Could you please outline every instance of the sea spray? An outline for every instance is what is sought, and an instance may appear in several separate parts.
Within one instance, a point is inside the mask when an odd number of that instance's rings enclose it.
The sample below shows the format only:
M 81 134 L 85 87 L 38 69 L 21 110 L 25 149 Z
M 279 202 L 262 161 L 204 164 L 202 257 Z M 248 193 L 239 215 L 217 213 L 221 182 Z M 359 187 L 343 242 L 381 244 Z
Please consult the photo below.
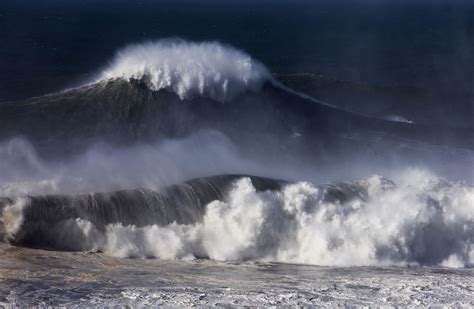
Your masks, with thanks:
M 264 65 L 253 59 L 247 54 L 232 47 L 216 42 L 204 42 L 198 43 L 175 39 L 169 39 L 143 43 L 129 46 L 119 51 L 109 67 L 100 75 L 99 80 L 106 80 L 119 78 L 129 80 L 133 79 L 144 81 L 152 89 L 156 91 L 164 89 L 174 92 L 182 99 L 187 99 L 198 96 L 208 97 L 220 101 L 227 101 L 248 90 L 258 91 L 264 82 L 273 79 Z

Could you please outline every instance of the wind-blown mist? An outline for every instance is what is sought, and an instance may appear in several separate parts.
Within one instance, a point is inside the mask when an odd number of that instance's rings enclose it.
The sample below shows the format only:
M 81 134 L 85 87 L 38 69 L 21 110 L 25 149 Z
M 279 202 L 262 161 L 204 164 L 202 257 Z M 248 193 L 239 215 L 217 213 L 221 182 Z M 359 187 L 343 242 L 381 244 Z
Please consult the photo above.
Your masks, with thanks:
M 71 159 L 58 161 L 50 161 L 38 156 L 34 148 L 26 139 L 13 139 L 0 145 L 0 167 L 2 171 L 0 178 L 0 196 L 16 196 L 20 195 L 66 193 L 70 194 L 83 192 L 106 191 L 141 187 L 156 188 L 160 186 L 175 183 L 193 178 L 224 173 L 241 172 L 250 172 L 260 169 L 257 165 L 240 157 L 235 148 L 227 138 L 218 132 L 199 132 L 194 135 L 182 139 L 166 140 L 157 144 L 142 144 L 131 147 L 116 148 L 106 144 L 94 145 L 81 155 Z
M 279 85 L 264 66 L 243 52 L 216 42 L 197 43 L 178 40 L 166 40 L 129 46 L 122 50 L 93 83 L 62 92 L 0 106 L 0 201 L 0 237 L 19 245 L 57 249 L 101 251 L 119 257 L 206 258 L 218 260 L 256 260 L 327 265 L 444 265 L 460 267 L 473 265 L 474 190 L 471 185 L 474 144 L 472 130 L 444 128 L 378 119 L 336 108 Z M 330 194 L 320 183 L 350 181 L 357 178 L 366 180 L 348 183 Z M 225 185 L 201 177 L 225 174 L 245 174 L 237 177 L 224 176 Z M 268 185 L 258 188 L 246 174 L 276 178 L 259 180 Z M 165 188 L 179 182 L 178 190 Z M 181 183 L 193 178 L 195 182 Z

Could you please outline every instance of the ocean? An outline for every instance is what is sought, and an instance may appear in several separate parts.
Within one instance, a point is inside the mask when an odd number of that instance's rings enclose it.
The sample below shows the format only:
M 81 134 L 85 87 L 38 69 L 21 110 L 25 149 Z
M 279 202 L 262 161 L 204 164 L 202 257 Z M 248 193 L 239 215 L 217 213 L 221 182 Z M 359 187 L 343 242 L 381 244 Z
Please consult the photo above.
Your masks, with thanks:
M 40 306 L 284 306 L 474 306 L 473 276 L 474 254 L 474 70 L 474 5 L 468 1 L 261 1 L 115 1 L 24 1 L 3 1 L 0 8 L 0 304 L 9 307 Z

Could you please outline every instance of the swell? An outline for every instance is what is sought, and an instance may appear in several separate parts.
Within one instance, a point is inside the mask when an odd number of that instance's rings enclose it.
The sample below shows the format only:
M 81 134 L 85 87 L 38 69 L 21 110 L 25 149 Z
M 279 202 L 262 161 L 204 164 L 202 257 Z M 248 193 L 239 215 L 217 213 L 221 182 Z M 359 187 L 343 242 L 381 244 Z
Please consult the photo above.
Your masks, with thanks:
M 206 147 L 186 148 L 180 156 L 186 165 L 199 165 L 216 157 L 230 155 L 238 160 L 221 160 L 220 168 L 201 169 L 201 173 L 188 173 L 172 180 L 176 181 L 220 173 L 248 173 L 282 178 L 315 179 L 315 175 L 323 175 L 317 182 L 336 178 L 325 175 L 344 174 L 342 179 L 366 177 L 360 170 L 369 165 L 371 172 L 389 176 L 385 171 L 405 166 L 420 166 L 430 168 L 439 174 L 450 178 L 472 180 L 473 174 L 464 167 L 474 164 L 474 133 L 472 129 L 461 129 L 396 122 L 373 118 L 331 106 L 281 85 L 270 76 L 267 69 L 247 55 L 228 46 L 212 43 L 170 42 L 133 46 L 122 51 L 96 82 L 75 89 L 22 101 L 0 105 L 0 167 L 5 170 L 0 180 L 2 191 L 11 192 L 8 188 L 22 186 L 23 181 L 46 176 L 54 186 L 55 181 L 51 171 L 67 174 L 72 165 L 83 164 L 93 177 L 80 172 L 83 167 L 73 166 L 72 170 L 84 180 L 102 177 L 108 181 L 112 178 L 96 174 L 92 158 L 97 149 L 100 159 L 113 151 L 111 169 L 120 169 L 123 176 L 129 171 L 136 181 L 122 186 L 105 186 L 91 190 L 111 190 L 144 186 L 139 174 L 147 168 L 133 157 L 146 159 L 150 165 L 162 160 L 150 160 L 145 148 L 162 149 L 160 145 L 175 141 L 194 140 L 204 132 L 218 132 L 206 139 Z M 220 54 L 214 63 L 210 51 Z M 117 158 L 117 153 L 130 156 Z M 131 168 L 127 168 L 130 160 L 134 161 Z M 30 166 L 35 173 L 28 172 Z M 153 167 L 153 172 L 161 167 Z
M 374 117 L 421 124 L 473 128 L 472 118 L 473 112 L 471 103 L 467 94 L 463 94 L 453 91 L 444 97 L 430 93 L 428 89 L 409 87 L 385 87 L 332 79 L 326 76 L 309 73 L 295 73 L 291 74 L 274 74 L 275 79 L 288 87 L 320 99 L 347 110 L 362 113 Z
M 390 156 L 420 157 L 433 152 L 443 153 L 443 160 L 449 160 L 450 151 L 445 147 L 474 150 L 473 130 L 469 129 L 459 129 L 386 121 L 343 110 L 323 103 L 280 85 L 263 65 L 243 52 L 216 42 L 197 43 L 180 40 L 162 40 L 129 46 L 119 51 L 109 67 L 102 72 L 94 83 L 75 89 L 18 102 L 0 105 L 0 140 L 22 137 L 28 140 L 43 157 L 57 160 L 66 156 L 82 153 L 95 144 L 102 143 L 121 146 L 139 143 L 154 143 L 167 139 L 182 138 L 203 130 L 214 130 L 225 134 L 244 154 L 256 156 L 283 156 L 313 159 L 324 156 L 341 157 L 349 151 L 366 157 L 368 147 L 386 159 L 385 150 L 390 149 Z
M 452 129 L 392 122 L 376 119 L 334 108 L 274 86 L 272 82 L 265 83 L 259 92 L 245 92 L 226 104 L 204 97 L 182 100 L 177 94 L 165 90 L 155 91 L 149 88 L 144 81 L 136 80 L 126 81 L 122 79 L 114 79 L 55 94 L 0 106 L 1 140 L 21 135 L 33 143 L 39 150 L 50 154 L 59 152 L 71 154 L 82 150 L 95 143 L 105 141 L 112 144 L 122 145 L 140 141 L 150 142 L 170 138 L 183 137 L 204 129 L 218 130 L 239 141 L 251 142 L 257 136 L 274 136 L 289 144 L 299 144 L 305 147 L 309 146 L 314 150 L 339 144 L 368 143 L 374 144 L 381 139 L 394 141 L 394 143 L 406 142 L 413 145 L 417 143 L 473 149 L 472 130 L 466 129 Z
M 119 51 L 109 67 L 99 74 L 96 82 L 75 89 L 18 102 L 0 104 L 0 141 L 19 136 L 27 139 L 41 152 L 49 156 L 80 153 L 93 144 L 103 142 L 118 145 L 125 145 L 137 142 L 153 142 L 169 138 L 188 136 L 200 130 L 217 130 L 227 135 L 243 149 L 256 148 L 263 142 L 275 153 L 280 144 L 296 153 L 344 152 L 348 149 L 365 149 L 367 144 L 380 149 L 386 147 L 397 148 L 419 148 L 421 143 L 435 146 L 474 149 L 473 133 L 472 129 L 455 129 L 436 126 L 420 125 L 381 120 L 333 107 L 285 87 L 277 82 L 263 65 L 243 52 L 216 42 L 197 43 L 180 40 L 162 40 L 129 46 Z

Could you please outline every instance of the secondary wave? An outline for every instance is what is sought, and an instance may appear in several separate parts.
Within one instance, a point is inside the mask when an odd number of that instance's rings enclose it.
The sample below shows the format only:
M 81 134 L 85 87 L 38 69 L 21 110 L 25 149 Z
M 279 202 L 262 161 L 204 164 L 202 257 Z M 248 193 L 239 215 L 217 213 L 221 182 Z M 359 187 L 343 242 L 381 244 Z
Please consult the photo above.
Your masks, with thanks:
M 436 265 L 455 267 L 471 266 L 474 262 L 474 187 L 460 183 L 451 183 L 419 170 L 409 170 L 400 175 L 397 184 L 377 176 L 357 182 L 318 186 L 305 182 L 289 183 L 265 178 L 240 176 L 220 176 L 195 180 L 158 191 L 142 190 L 71 197 L 63 196 L 43 196 L 4 201 L 2 216 L 5 236 L 17 243 L 56 249 L 103 251 L 107 254 L 120 257 L 156 257 L 165 259 L 186 258 L 207 258 L 224 261 L 235 260 L 253 260 L 324 265 Z

